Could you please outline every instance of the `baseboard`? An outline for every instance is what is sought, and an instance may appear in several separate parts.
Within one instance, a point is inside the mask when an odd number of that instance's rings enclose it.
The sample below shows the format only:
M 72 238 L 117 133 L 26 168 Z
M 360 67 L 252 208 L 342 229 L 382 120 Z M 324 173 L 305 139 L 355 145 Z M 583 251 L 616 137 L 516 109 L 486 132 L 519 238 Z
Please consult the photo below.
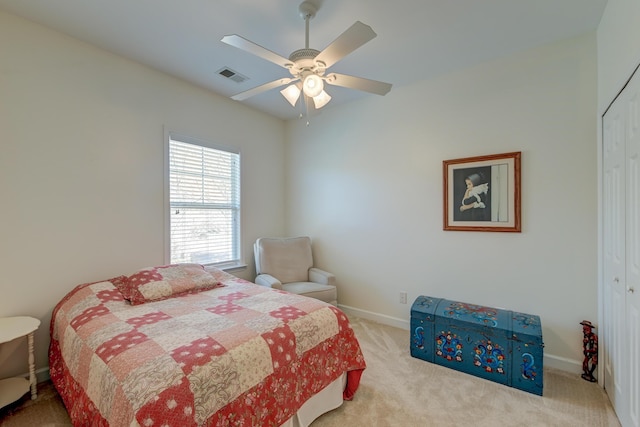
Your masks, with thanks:
M 344 305 L 339 304 L 338 307 L 348 315 L 351 315 L 383 324 L 403 329 L 408 331 L 410 328 L 410 322 L 407 320 L 360 309 Z
M 50 371 L 48 366 L 35 370 L 36 379 L 36 383 L 39 383 L 50 380 Z M 15 376 L 24 378 L 28 380 L 29 378 L 29 373 L 25 373 L 21 374 Z
M 578 360 L 570 359 L 562 357 L 549 354 L 544 354 L 544 366 L 547 367 L 553 368 L 574 374 L 578 374 L 579 375 L 583 373 L 582 368 L 582 362 Z
M 344 311 L 347 315 L 351 315 L 383 324 L 406 330 L 410 330 L 410 321 L 405 319 L 398 318 L 357 308 L 339 304 L 339 308 Z M 570 359 L 550 354 L 544 354 L 544 366 L 560 370 L 574 374 L 582 374 L 582 362 L 578 360 Z
M 38 383 L 50 380 L 50 372 L 49 367 L 45 367 L 39 369 L 35 371 L 37 380 Z

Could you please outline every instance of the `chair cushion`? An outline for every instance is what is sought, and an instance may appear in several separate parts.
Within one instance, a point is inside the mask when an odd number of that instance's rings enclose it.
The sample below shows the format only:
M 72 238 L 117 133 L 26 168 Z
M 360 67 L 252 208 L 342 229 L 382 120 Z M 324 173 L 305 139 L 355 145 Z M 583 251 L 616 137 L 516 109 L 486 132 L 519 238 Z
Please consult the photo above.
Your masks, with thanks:
M 289 292 L 315 298 L 323 301 L 335 305 L 337 301 L 337 290 L 335 286 L 321 284 L 313 282 L 308 282 L 294 282 L 283 284 L 282 289 Z
M 268 274 L 274 276 L 284 284 L 292 282 L 304 282 L 309 280 L 308 274 L 309 268 L 313 267 L 313 260 L 311 246 L 311 242 L 309 237 L 298 237 L 294 238 L 261 238 L 256 241 L 256 268 L 258 274 Z

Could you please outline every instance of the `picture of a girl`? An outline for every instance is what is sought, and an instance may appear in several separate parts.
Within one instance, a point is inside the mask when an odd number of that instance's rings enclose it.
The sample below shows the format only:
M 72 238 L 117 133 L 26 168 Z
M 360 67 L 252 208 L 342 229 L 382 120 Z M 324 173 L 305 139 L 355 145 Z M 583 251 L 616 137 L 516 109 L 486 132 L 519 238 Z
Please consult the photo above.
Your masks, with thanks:
M 458 185 L 459 190 L 455 193 L 459 195 L 456 199 L 460 201 L 457 208 L 458 212 L 454 213 L 456 220 L 463 221 L 491 221 L 491 217 L 489 191 L 489 183 L 491 171 L 491 167 L 485 167 L 481 168 L 477 168 L 460 170 L 456 171 L 460 177 L 463 177 L 464 187 Z

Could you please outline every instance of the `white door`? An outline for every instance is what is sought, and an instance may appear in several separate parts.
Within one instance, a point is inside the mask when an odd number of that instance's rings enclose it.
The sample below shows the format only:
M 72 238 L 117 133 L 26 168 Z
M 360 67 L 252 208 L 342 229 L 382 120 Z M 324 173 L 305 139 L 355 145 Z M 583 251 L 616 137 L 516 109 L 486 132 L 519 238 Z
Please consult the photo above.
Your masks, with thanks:
M 629 386 L 628 413 L 631 426 L 640 427 L 640 73 L 638 71 L 625 90 L 627 96 L 626 167 L 627 180 L 626 225 L 627 242 L 626 247 L 626 337 L 629 349 Z
M 623 368 L 626 364 L 627 354 L 625 350 L 625 248 L 626 244 L 625 233 L 625 128 L 624 102 L 619 99 L 609 109 L 603 119 L 603 251 L 604 258 L 603 267 L 603 319 L 604 323 L 603 340 L 601 344 L 600 353 L 604 363 L 604 385 L 618 416 L 622 420 L 622 416 L 626 411 L 625 399 L 627 395 L 625 381 L 626 375 Z
M 604 385 L 622 425 L 626 427 L 640 427 L 640 72 L 637 72 L 603 118 L 603 299 L 603 313 L 604 329 L 600 352 L 604 365 Z

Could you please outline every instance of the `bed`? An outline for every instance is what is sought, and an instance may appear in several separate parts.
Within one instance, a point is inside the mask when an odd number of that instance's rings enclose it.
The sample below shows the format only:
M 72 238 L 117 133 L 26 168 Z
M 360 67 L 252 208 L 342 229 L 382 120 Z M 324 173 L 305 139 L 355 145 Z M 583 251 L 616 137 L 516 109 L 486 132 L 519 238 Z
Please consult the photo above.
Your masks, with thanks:
M 55 307 L 51 318 L 49 360 L 51 378 L 63 401 L 75 426 L 306 426 L 321 414 L 353 398 L 366 365 L 360 347 L 347 318 L 338 308 L 318 300 L 257 285 L 216 269 L 190 264 L 145 268 L 131 275 L 76 286 Z

